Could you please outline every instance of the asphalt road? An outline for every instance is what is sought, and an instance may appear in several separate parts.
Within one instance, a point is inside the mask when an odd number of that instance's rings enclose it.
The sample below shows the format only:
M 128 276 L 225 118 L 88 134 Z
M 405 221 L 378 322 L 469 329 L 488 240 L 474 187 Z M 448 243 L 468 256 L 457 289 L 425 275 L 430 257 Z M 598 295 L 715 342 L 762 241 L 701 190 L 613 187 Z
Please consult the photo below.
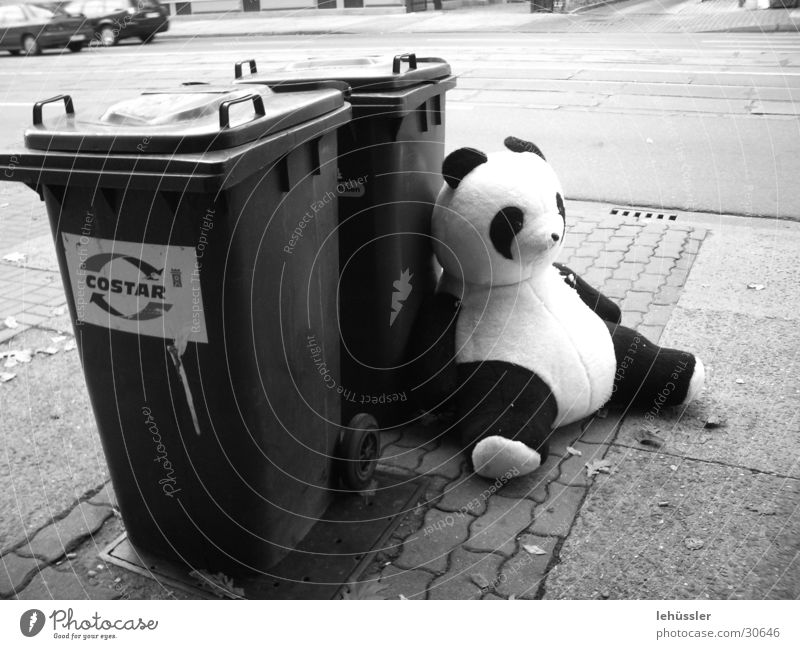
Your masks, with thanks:
M 163 39 L 147 46 L 134 41 L 106 50 L 89 50 L 76 54 L 54 52 L 30 59 L 0 55 L 1 146 L 19 146 L 22 129 L 29 123 L 31 102 L 63 91 L 72 94 L 80 117 L 144 89 L 163 88 L 188 80 L 229 82 L 235 60 L 254 57 L 263 69 L 310 56 L 345 56 L 407 52 L 447 58 L 459 78 L 459 87 L 449 94 L 447 149 L 468 145 L 489 150 L 500 147 L 509 133 L 536 142 L 552 161 L 570 198 L 606 201 L 626 206 L 641 206 L 800 219 L 800 101 L 800 42 L 790 34 L 503 34 L 407 34 L 229 38 Z

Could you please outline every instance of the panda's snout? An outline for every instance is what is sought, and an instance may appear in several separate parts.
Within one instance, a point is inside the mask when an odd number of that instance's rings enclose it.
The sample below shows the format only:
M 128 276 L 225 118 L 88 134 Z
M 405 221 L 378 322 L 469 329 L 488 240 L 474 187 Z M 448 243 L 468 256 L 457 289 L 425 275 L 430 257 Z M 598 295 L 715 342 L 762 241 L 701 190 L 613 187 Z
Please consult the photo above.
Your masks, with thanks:
M 556 233 L 552 233 L 551 236 L 551 237 L 554 242 L 558 242 L 560 239 L 560 235 Z

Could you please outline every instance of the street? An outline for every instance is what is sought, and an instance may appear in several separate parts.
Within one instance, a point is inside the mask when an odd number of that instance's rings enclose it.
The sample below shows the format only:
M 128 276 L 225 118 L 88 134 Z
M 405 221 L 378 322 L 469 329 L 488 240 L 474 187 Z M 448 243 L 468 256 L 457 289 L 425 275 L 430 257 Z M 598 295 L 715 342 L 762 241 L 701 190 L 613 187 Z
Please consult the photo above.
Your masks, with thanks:
M 2 77 L 3 142 L 17 141 L 29 122 L 32 102 L 62 92 L 73 95 L 79 117 L 96 113 L 102 107 L 146 89 L 163 88 L 190 80 L 224 83 L 231 81 L 234 61 L 255 57 L 261 70 L 312 56 L 389 55 L 408 51 L 446 58 L 459 78 L 458 88 L 448 95 L 447 150 L 466 145 L 491 150 L 500 146 L 505 135 L 514 134 L 538 143 L 561 176 L 568 197 L 635 206 L 796 219 L 800 218 L 800 196 L 795 183 L 800 174 L 798 100 L 800 93 L 800 42 L 791 34 L 521 34 L 410 34 L 281 36 L 157 41 L 146 46 L 133 42 L 105 50 L 22 59 L 3 56 Z

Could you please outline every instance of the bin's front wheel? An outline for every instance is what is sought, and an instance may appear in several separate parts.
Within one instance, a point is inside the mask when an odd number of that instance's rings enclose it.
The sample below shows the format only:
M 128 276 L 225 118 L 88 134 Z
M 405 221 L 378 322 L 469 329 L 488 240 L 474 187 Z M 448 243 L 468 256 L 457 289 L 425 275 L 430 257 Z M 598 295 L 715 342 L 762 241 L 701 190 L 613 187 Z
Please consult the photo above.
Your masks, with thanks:
M 365 413 L 359 413 L 350 420 L 348 427 L 341 432 L 338 443 L 337 456 L 340 460 L 340 467 L 339 471 L 341 480 L 346 489 L 357 491 L 365 489 L 369 484 L 373 476 L 380 451 L 380 441 L 378 433 L 378 424 L 374 417 Z

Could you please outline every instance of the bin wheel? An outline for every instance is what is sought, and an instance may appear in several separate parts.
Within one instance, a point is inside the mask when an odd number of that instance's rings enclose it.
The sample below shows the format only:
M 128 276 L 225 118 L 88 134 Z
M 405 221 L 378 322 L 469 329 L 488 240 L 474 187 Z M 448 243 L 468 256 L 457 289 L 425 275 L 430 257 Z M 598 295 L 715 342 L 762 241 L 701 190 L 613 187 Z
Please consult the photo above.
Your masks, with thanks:
M 365 413 L 359 413 L 350 420 L 348 427 L 341 432 L 338 444 L 337 456 L 340 460 L 340 479 L 346 489 L 356 491 L 364 490 L 369 484 L 373 476 L 380 450 L 380 441 L 378 433 L 378 424 L 374 417 Z

